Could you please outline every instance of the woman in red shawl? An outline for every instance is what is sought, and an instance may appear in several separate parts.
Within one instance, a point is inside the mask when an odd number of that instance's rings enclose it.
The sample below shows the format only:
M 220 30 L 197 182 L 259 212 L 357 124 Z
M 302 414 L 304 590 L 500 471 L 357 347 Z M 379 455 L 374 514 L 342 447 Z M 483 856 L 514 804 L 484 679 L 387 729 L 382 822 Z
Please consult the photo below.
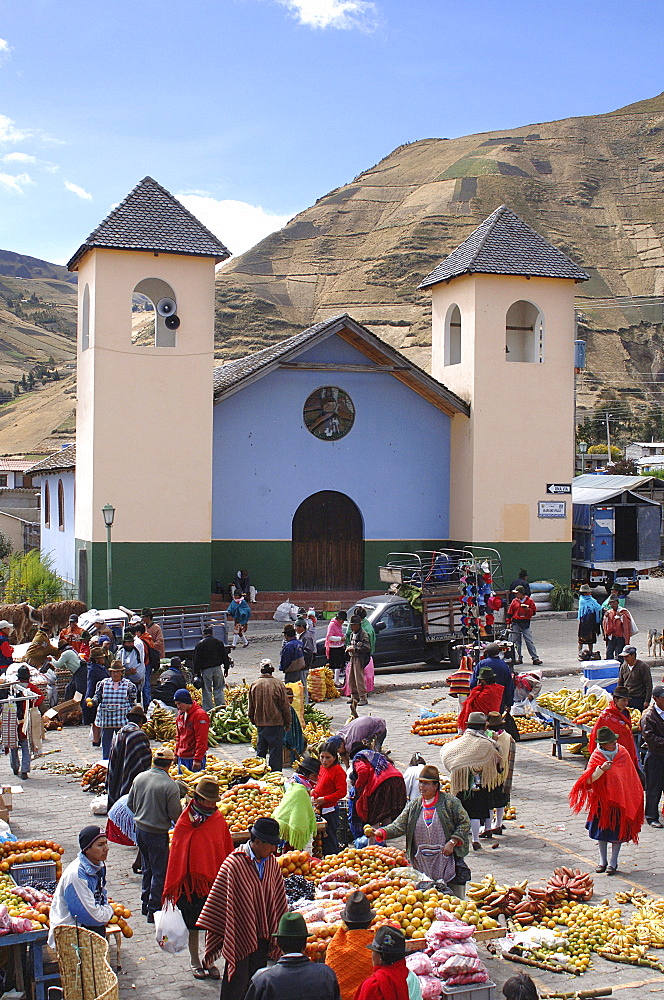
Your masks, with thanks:
M 401 773 L 383 753 L 367 749 L 363 743 L 355 743 L 351 749 L 352 768 L 349 775 L 350 787 L 348 796 L 349 808 L 349 824 L 355 837 L 362 836 L 363 825 L 384 826 L 393 821 L 401 812 L 407 801 L 405 782 Z
M 496 683 L 496 677 L 491 667 L 483 667 L 480 671 L 478 677 L 478 684 L 472 688 L 461 709 L 458 718 L 458 728 L 461 733 L 466 730 L 468 717 L 471 712 L 480 712 L 487 716 L 491 713 L 499 713 L 501 707 L 504 691 L 504 686 Z
M 214 964 L 201 965 L 199 958 L 199 933 L 195 926 L 222 862 L 233 851 L 234 846 L 224 817 L 216 806 L 221 794 L 217 783 L 214 779 L 203 777 L 196 784 L 193 798 L 178 819 L 173 832 L 163 895 L 164 902 L 171 902 L 179 908 L 189 932 L 189 949 L 191 966 L 195 979 L 220 979 L 220 972 Z
M 637 770 L 640 771 L 636 747 L 633 735 L 631 718 L 628 707 L 630 695 L 627 689 L 619 685 L 614 691 L 611 704 L 601 712 L 589 736 L 588 748 L 591 754 L 594 750 L 597 742 L 597 734 L 602 727 L 608 727 L 616 734 L 618 743 L 627 750 Z
M 571 809 L 578 814 L 584 808 L 588 809 L 588 820 L 586 824 L 590 837 L 598 842 L 601 862 L 596 869 L 597 873 L 616 874 L 620 844 L 631 841 L 638 843 L 638 837 L 644 821 L 644 809 L 643 788 L 629 753 L 617 741 L 617 735 L 607 727 L 602 727 L 597 734 L 598 746 L 591 755 L 586 769 L 571 790 L 569 798 Z M 612 845 L 611 862 L 607 864 L 608 842 Z

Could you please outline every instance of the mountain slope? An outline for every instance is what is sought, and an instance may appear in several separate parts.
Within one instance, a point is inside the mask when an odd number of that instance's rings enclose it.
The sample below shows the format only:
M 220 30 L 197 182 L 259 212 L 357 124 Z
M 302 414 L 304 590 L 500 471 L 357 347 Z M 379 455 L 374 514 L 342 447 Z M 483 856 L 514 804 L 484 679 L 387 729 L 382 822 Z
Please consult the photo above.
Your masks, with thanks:
M 581 401 L 587 405 L 612 396 L 602 373 L 617 371 L 626 382 L 642 376 L 645 398 L 650 395 L 652 374 L 659 380 L 664 364 L 661 341 L 662 305 L 632 298 L 664 293 L 664 98 L 664 94 L 608 114 L 533 125 L 453 139 L 424 139 L 399 148 L 352 182 L 324 196 L 286 226 L 222 268 L 217 275 L 217 345 L 219 357 L 236 357 L 282 338 L 329 315 L 345 310 L 426 368 L 430 361 L 430 298 L 416 289 L 420 280 L 500 204 L 505 203 L 588 271 L 592 279 L 578 289 L 591 373 L 585 381 Z

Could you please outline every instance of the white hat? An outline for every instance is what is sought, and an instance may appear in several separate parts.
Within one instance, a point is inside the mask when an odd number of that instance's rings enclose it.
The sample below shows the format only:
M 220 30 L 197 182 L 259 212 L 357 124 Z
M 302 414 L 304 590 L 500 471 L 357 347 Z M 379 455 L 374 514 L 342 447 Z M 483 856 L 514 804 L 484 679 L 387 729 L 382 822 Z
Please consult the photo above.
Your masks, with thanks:
M 12 622 L 10 622 L 6 620 L 0 620 L 0 629 L 2 629 L 6 628 L 11 629 L 14 627 Z

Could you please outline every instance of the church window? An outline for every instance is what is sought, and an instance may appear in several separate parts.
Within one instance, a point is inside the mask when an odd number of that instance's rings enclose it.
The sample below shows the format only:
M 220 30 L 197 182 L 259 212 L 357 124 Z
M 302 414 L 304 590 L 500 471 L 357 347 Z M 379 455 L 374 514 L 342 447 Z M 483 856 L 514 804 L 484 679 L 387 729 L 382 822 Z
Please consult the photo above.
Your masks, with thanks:
M 46 528 L 50 527 L 50 490 L 49 483 L 47 480 L 45 484 L 44 495 L 44 524 Z
M 132 326 L 131 341 L 133 345 L 147 347 L 176 347 L 176 332 L 180 324 L 180 319 L 177 314 L 177 305 L 174 291 L 166 282 L 158 278 L 145 278 L 137 284 L 132 294 Z
M 458 305 L 454 304 L 449 307 L 445 321 L 444 338 L 444 362 L 445 366 L 455 365 L 461 363 L 461 315 Z
M 542 363 L 544 359 L 543 350 L 543 316 L 540 310 L 532 303 L 524 300 L 519 300 L 511 305 L 506 314 L 506 338 L 505 357 L 508 362 Z
M 328 441 L 335 441 L 345 436 L 352 428 L 355 417 L 355 410 L 353 402 L 347 393 L 338 387 L 330 386 L 323 386 L 311 393 L 305 402 L 303 410 L 303 416 L 306 428 L 315 436 L 321 440 Z
M 58 480 L 57 498 L 58 500 L 58 524 L 59 530 L 64 531 L 65 529 L 65 503 L 64 490 L 62 480 Z
M 81 350 L 84 351 L 88 349 L 90 345 L 89 323 L 90 321 L 90 299 L 89 286 L 87 283 L 84 288 L 82 306 L 81 331 Z

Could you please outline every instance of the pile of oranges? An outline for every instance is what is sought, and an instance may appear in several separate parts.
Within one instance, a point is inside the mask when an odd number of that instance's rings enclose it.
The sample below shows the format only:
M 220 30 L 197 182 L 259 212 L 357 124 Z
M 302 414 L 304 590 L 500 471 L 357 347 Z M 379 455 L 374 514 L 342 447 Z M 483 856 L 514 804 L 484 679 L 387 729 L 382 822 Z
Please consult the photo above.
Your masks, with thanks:
M 316 925 L 314 930 L 308 936 L 306 948 L 306 954 L 310 959 L 315 961 L 323 956 L 331 939 L 340 925 L 338 924 L 325 924 L 321 923 Z
M 310 877 L 318 882 L 324 876 L 342 868 L 349 868 L 354 870 L 359 876 L 358 882 L 359 886 L 372 882 L 377 878 L 390 872 L 393 868 L 407 866 L 407 860 L 404 853 L 395 848 L 374 846 L 363 848 L 348 848 L 338 854 L 329 856 L 311 868 Z
M 434 888 L 425 890 L 415 889 L 412 882 L 404 879 L 394 879 L 386 886 L 380 889 L 377 896 L 372 892 L 370 898 L 376 913 L 373 926 L 377 926 L 387 921 L 394 922 L 400 926 L 408 939 L 418 940 L 423 938 L 435 919 L 435 911 L 437 907 L 452 913 L 460 920 L 482 930 L 494 929 L 498 926 L 497 922 L 471 900 L 461 900 L 454 896 L 441 892 Z
M 133 930 L 126 921 L 131 915 L 131 911 L 126 907 L 109 899 L 109 904 L 112 906 L 114 913 L 109 922 L 110 925 L 116 924 L 119 926 L 124 937 L 129 938 L 133 937 Z
M 431 736 L 445 734 L 453 734 L 457 732 L 457 713 L 446 713 L 437 716 L 415 720 L 411 728 L 411 733 L 415 735 L 426 736 Z
M 548 735 L 552 735 L 553 731 L 551 726 L 548 725 L 541 720 L 537 718 L 515 717 L 514 720 L 516 727 L 520 734 L 535 733 L 542 733 Z
M 24 840 L 26 841 L 6 842 L 0 845 L 0 872 L 8 872 L 13 864 L 20 864 L 41 861 L 53 861 L 56 865 L 56 881 L 60 877 L 62 870 L 61 857 L 64 853 L 64 848 L 51 840 Z
M 285 853 L 276 859 L 282 871 L 284 878 L 287 878 L 293 874 L 305 876 L 310 876 L 310 863 L 312 859 L 310 855 L 305 851 L 297 851 L 293 850 Z
M 263 788 L 254 781 L 232 787 L 224 792 L 219 803 L 219 809 L 226 819 L 230 832 L 246 832 L 259 817 L 270 816 L 281 800 L 283 793 L 279 787 Z

